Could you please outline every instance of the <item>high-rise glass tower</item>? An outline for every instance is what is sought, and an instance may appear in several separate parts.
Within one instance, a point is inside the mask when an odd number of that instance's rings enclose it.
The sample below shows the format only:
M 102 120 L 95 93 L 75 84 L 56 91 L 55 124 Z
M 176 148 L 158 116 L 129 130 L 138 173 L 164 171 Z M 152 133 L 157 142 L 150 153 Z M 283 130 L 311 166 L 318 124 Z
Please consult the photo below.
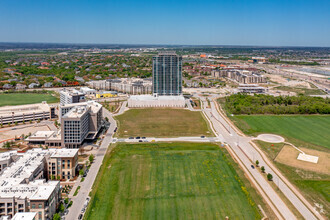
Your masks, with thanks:
M 153 95 L 164 96 L 164 95 L 171 96 L 176 96 L 182 94 L 182 57 L 177 55 L 175 52 L 162 52 L 153 57 Z

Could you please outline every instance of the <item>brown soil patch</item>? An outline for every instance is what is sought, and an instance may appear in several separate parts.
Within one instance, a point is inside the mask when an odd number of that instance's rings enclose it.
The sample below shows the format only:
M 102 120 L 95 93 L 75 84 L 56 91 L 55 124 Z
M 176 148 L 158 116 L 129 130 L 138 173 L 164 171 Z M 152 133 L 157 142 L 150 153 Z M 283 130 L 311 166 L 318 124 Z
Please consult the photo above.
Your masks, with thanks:
M 320 157 L 319 158 L 318 163 L 316 164 L 309 162 L 308 162 L 297 160 L 298 155 L 300 152 L 291 146 L 287 145 L 285 145 L 275 159 L 275 161 L 294 167 L 315 172 L 322 173 L 330 175 L 330 153 L 314 150 L 304 148 L 300 148 L 301 150 L 307 154 Z

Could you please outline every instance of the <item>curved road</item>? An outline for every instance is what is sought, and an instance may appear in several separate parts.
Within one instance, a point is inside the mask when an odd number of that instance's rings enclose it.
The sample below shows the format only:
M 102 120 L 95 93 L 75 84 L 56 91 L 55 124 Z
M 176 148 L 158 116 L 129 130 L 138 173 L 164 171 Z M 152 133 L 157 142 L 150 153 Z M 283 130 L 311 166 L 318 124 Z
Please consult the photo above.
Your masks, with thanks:
M 219 114 L 213 101 L 211 103 L 211 108 L 204 108 L 208 105 L 205 97 L 200 97 L 203 102 L 203 110 L 212 122 L 214 128 L 218 134 L 221 134 L 221 137 L 230 147 L 240 159 L 269 198 L 281 214 L 284 219 L 296 219 L 296 218 L 291 211 L 279 196 L 260 172 L 256 169 L 251 168 L 252 161 L 259 160 L 260 166 L 264 166 L 267 173 L 271 173 L 273 176 L 273 181 L 282 192 L 293 205 L 300 213 L 304 218 L 310 220 L 314 220 L 318 219 L 306 206 L 292 191 L 277 175 L 267 164 L 263 159 L 257 150 L 250 144 L 251 138 L 247 137 L 241 136 L 233 129 L 231 127 L 223 117 Z M 319 218 L 323 218 L 319 215 L 318 216 Z

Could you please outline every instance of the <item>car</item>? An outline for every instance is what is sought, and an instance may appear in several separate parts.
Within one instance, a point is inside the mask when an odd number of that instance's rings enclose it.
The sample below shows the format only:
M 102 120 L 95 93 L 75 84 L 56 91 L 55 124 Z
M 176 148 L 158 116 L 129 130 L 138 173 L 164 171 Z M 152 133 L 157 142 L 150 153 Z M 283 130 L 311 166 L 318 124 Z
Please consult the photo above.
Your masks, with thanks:
M 138 137 L 137 135 L 136 139 L 140 139 L 139 135 Z
M 148 140 L 144 140 L 143 142 L 148 142 Z
M 85 207 L 81 209 L 81 213 L 84 213 L 85 211 Z
M 205 136 L 201 136 L 201 138 L 205 138 Z
M 142 139 L 146 139 L 146 137 L 142 137 Z
M 134 139 L 134 137 L 129 137 L 129 139 Z
M 83 216 L 81 213 L 78 217 L 78 220 L 80 220 L 84 217 Z
M 88 201 L 90 201 L 90 198 L 88 197 L 85 199 Z
M 254 169 L 255 168 L 254 165 L 251 165 L 251 168 Z
M 115 133 L 117 130 L 117 126 L 114 130 Z
M 139 140 L 139 142 L 144 142 L 141 140 Z

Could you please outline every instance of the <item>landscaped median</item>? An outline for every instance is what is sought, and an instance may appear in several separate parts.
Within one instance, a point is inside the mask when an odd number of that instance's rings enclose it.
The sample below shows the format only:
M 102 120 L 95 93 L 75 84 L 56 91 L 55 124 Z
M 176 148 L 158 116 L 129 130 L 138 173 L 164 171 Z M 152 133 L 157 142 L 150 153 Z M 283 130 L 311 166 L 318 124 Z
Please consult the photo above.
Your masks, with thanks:
M 256 204 L 260 204 L 265 208 L 261 198 L 251 186 L 243 173 L 233 161 L 227 151 L 215 144 L 187 143 L 160 143 L 136 144 L 118 143 L 113 149 L 106 154 L 93 188 L 91 201 L 85 215 L 85 219 L 194 219 L 223 219 L 227 216 L 231 219 L 262 219 Z
M 287 179 L 297 187 L 312 206 L 310 209 L 316 210 L 328 219 L 330 215 L 330 209 L 329 184 L 330 178 L 329 171 L 330 134 L 330 114 L 329 116 L 330 103 L 329 99 L 302 96 L 294 97 L 273 97 L 265 95 L 256 95 L 252 96 L 248 95 L 238 94 L 218 100 L 229 119 L 233 121 L 238 128 L 247 135 L 256 136 L 260 134 L 276 134 L 284 137 L 286 141 L 296 146 L 295 147 L 281 143 L 268 143 L 260 141 L 254 141 L 258 146 Z M 317 164 L 296 159 L 301 151 L 310 155 L 317 156 L 318 160 Z M 313 112 L 326 114 L 304 114 Z M 287 112 L 291 114 L 280 114 Z M 263 112 L 269 114 L 260 114 Z

